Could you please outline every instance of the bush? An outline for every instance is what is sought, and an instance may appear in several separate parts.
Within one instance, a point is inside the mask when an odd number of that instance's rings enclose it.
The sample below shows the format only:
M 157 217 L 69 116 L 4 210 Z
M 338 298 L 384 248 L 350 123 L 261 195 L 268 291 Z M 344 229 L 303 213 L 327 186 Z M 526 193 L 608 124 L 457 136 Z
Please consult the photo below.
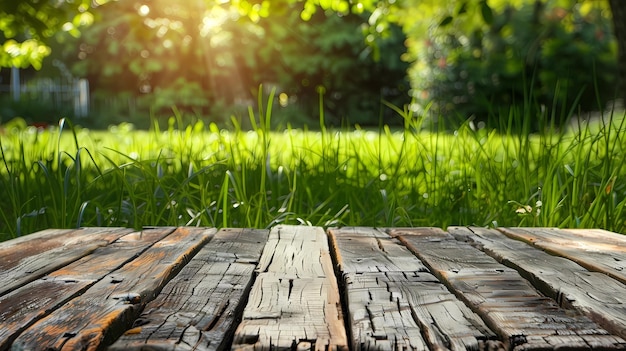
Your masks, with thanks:
M 73 116 L 73 111 L 72 106 L 68 107 L 56 106 L 47 101 L 43 101 L 39 99 L 28 97 L 23 97 L 19 100 L 15 101 L 9 96 L 4 96 L 0 98 L 0 122 L 5 122 L 16 118 L 20 118 L 24 120 L 29 124 L 41 125 L 56 124 L 61 117 L 69 117 Z
M 535 129 L 550 119 L 558 124 L 565 122 L 570 110 L 581 111 L 597 110 L 614 97 L 617 77 L 616 50 L 609 21 L 600 9 L 593 9 L 583 12 L 578 5 L 568 9 L 551 7 L 539 1 L 528 3 L 516 9 L 509 6 L 499 13 L 495 13 L 491 22 L 476 28 L 472 33 L 460 32 L 450 23 L 444 23 L 432 28 L 428 42 L 419 59 L 425 62 L 426 69 L 413 72 L 412 79 L 418 101 L 424 104 L 429 101 L 434 101 L 433 108 L 447 118 L 459 117 L 464 120 L 470 117 L 490 123 L 494 128 L 503 123 L 493 116 L 507 116 L 511 106 L 531 107 L 532 124 Z M 527 110 L 523 115 L 529 115 Z

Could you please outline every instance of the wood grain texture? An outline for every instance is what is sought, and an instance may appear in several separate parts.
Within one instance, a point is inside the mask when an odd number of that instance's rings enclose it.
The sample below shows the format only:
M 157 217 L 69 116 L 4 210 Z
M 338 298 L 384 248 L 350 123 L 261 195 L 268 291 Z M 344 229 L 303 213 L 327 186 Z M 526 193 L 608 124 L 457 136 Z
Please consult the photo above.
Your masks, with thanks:
M 341 272 L 354 273 L 377 272 L 427 272 L 428 270 L 419 259 L 403 246 L 396 243 L 385 233 L 373 228 L 357 227 L 348 227 L 344 228 L 333 228 L 328 230 L 336 253 L 338 267 Z
M 394 228 L 382 229 L 355 227 L 325 230 L 318 227 L 277 226 L 271 230 L 188 228 L 147 228 L 137 232 L 123 228 L 88 228 L 72 230 L 47 230 L 0 244 L 0 350 L 100 350 L 119 351 L 160 350 L 348 350 L 438 351 L 449 350 L 497 351 L 547 350 L 626 350 L 626 283 L 621 282 L 626 237 L 602 230 L 561 230 L 549 228 L 489 229 L 452 227 L 446 232 L 436 228 Z
M 134 321 L 143 307 L 158 295 L 163 286 L 171 279 L 214 233 L 213 229 L 189 228 L 178 228 L 170 234 L 147 249 L 142 254 L 94 284 L 81 295 L 69 301 L 61 307 L 31 326 L 16 339 L 13 345 L 13 349 L 32 350 L 96 350 L 118 338 Z
M 0 243 L 0 296 L 41 277 L 48 273 L 60 268 L 89 254 L 98 248 L 105 246 L 131 231 L 130 229 L 116 228 L 82 228 L 70 230 L 48 230 Z
M 232 349 L 239 350 L 297 349 L 302 350 L 347 350 L 347 340 L 337 285 L 325 232 L 319 227 L 281 226 L 272 229 L 258 266 L 258 276 L 252 288 L 248 302 L 244 310 L 243 319 L 235 333 Z
M 145 310 L 130 329 L 107 350 L 122 351 L 142 350 L 146 348 L 164 350 L 224 350 L 230 348 L 230 342 L 243 308 L 243 304 L 249 293 L 255 269 L 268 236 L 269 230 L 239 229 L 221 229 L 181 271 L 178 275 L 167 284 L 156 299 L 147 304 Z
M 368 228 L 342 228 L 329 230 L 339 266 L 344 282 L 350 322 L 353 347 L 363 350 L 459 350 L 502 349 L 503 345 L 495 340 L 495 334 L 484 324 L 480 318 L 453 295 L 447 289 L 434 275 L 430 274 L 420 260 L 406 248 L 383 232 Z
M 626 334 L 626 295 L 624 295 L 624 285 L 604 274 L 590 271 L 572 261 L 562 257 L 551 255 L 521 241 L 510 239 L 498 231 L 473 227 L 469 228 L 458 227 L 447 230 L 458 239 L 468 241 L 500 262 L 516 270 L 544 294 L 554 299 L 562 306 L 568 308 L 575 308 L 609 331 L 624 338 Z
M 0 331 L 0 350 L 5 350 L 18 334 L 36 322 L 67 302 L 83 293 L 96 282 L 131 260 L 155 242 L 161 239 L 174 229 L 169 230 L 154 230 L 127 234 L 109 245 L 96 249 L 93 253 L 26 285 L 0 297 L 0 319 L 2 327 Z
M 270 272 L 279 273 L 292 278 L 305 277 L 323 277 L 334 276 L 332 262 L 321 259 L 329 255 L 328 242 L 326 234 L 322 228 L 316 227 L 310 227 L 288 226 L 280 225 L 272 229 L 260 260 L 257 270 L 260 274 Z
M 606 274 L 626 285 L 626 237 L 600 230 L 564 230 L 553 228 L 498 228 L 502 233 L 514 239 L 524 241 L 552 254 L 567 258 L 590 270 Z
M 455 240 L 452 236 L 439 229 L 391 229 L 390 235 L 397 237 L 411 249 L 431 270 L 444 283 L 485 321 L 490 328 L 498 333 L 510 350 L 554 350 L 558 349 L 587 350 L 592 349 L 621 350 L 623 346 L 621 338 L 612 335 L 585 316 L 574 310 L 561 308 L 554 300 L 540 294 L 515 270 L 505 266 L 467 243 Z

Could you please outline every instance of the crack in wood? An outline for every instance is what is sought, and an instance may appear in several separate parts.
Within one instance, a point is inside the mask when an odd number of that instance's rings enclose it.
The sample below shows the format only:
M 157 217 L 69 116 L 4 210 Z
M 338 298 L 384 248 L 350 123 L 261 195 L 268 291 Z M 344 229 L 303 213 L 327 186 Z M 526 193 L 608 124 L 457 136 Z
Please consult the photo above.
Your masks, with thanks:
M 230 299 L 221 302 L 215 313 L 212 318 L 207 321 L 201 320 L 196 324 L 196 328 L 202 331 L 209 331 L 213 329 L 218 323 L 230 305 Z
M 374 318 L 373 314 L 368 305 L 365 305 L 365 309 L 370 323 L 370 328 L 371 328 L 373 333 L 376 333 L 376 326 L 374 322 Z
M 272 265 L 274 258 L 276 254 L 276 253 L 275 249 L 270 257 L 270 258 L 263 271 L 261 272 L 266 273 L 268 273 L 270 268 Z
M 376 238 L 376 240 L 378 247 L 381 251 L 386 253 L 388 251 L 386 251 L 384 246 L 379 238 Z
M 187 345 L 191 347 L 192 347 L 186 340 L 185 342 L 185 337 L 188 329 L 194 326 L 190 325 L 187 325 L 180 334 L 178 339 L 176 342 L 176 344 L 181 345 L 179 344 Z M 198 334 L 197 340 L 196 341 L 196 345 L 201 339 L 201 334 Z
M 509 342 L 512 347 L 513 348 L 527 343 L 528 341 L 526 335 L 520 334 L 518 335 L 511 335 L 509 339 Z
M 289 279 L 288 295 L 287 299 L 291 299 L 291 295 L 293 290 L 293 287 L 294 279 Z
M 141 294 L 133 292 L 129 292 L 127 293 L 123 293 L 111 295 L 110 298 L 114 300 L 118 300 L 125 304 L 138 304 L 142 302 L 142 298 Z
M 449 336 L 444 332 L 437 322 L 437 318 L 431 313 L 429 312 L 432 321 L 432 325 L 434 330 L 438 335 L 438 339 L 442 341 L 446 348 L 451 349 L 452 347 L 452 343 Z M 434 349 L 434 344 L 433 347 Z

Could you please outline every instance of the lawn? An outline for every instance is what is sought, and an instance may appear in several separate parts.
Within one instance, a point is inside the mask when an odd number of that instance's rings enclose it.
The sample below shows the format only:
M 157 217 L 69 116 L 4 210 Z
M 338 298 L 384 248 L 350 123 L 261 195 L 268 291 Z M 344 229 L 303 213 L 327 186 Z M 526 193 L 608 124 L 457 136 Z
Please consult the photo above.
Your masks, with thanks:
M 566 131 L 538 134 L 516 134 L 474 129 L 469 123 L 453 131 L 435 133 L 419 130 L 419 118 L 408 121 L 405 128 L 398 130 L 382 127 L 376 130 L 322 128 L 317 131 L 294 129 L 271 131 L 267 119 L 251 119 L 254 129 L 247 131 L 237 127 L 222 131 L 213 124 L 198 123 L 177 129 L 175 122 L 162 129 L 156 126 L 149 131 L 135 130 L 128 124 L 113 126 L 107 131 L 93 131 L 71 126 L 67 121 L 45 130 L 8 123 L 0 136 L 2 162 L 0 168 L 0 239 L 4 240 L 46 228 L 70 228 L 80 226 L 164 226 L 267 227 L 280 223 L 331 226 L 429 226 L 446 227 L 451 225 L 597 227 L 620 232 L 626 231 L 626 169 L 623 165 L 626 145 L 626 127 L 623 116 Z

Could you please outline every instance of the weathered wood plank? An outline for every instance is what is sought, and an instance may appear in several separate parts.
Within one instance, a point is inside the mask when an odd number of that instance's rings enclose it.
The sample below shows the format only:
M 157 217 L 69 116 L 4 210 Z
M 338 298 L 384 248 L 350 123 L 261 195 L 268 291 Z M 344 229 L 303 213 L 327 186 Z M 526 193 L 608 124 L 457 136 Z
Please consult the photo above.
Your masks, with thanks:
M 352 328 L 353 343 L 359 350 L 501 350 L 502 343 L 494 340 L 495 336 L 475 314 L 448 291 L 445 286 L 428 273 L 383 272 L 379 273 L 346 274 L 347 297 Z
M 458 239 L 470 242 L 502 263 L 516 270 L 544 294 L 554 299 L 562 306 L 568 308 L 576 308 L 604 328 L 613 333 L 622 337 L 626 337 L 626 296 L 624 296 L 624 285 L 604 274 L 590 271 L 565 258 L 551 255 L 521 241 L 510 239 L 498 231 L 474 227 L 470 228 L 456 227 L 447 230 Z
M 398 238 L 425 263 L 438 278 L 442 281 L 486 322 L 489 327 L 500 335 L 511 350 L 543 350 L 572 349 L 576 350 L 595 349 L 619 350 L 624 348 L 621 338 L 612 335 L 585 316 L 574 310 L 560 308 L 555 301 L 538 293 L 517 271 L 499 263 L 492 258 L 467 243 L 455 240 L 451 235 L 439 229 L 390 229 L 390 234 Z
M 352 329 L 353 347 L 363 350 L 472 350 L 487 349 L 486 344 L 490 344 L 491 349 L 499 349 L 499 342 L 487 340 L 495 339 L 495 334 L 484 324 L 480 318 L 453 295 L 447 289 L 434 275 L 430 274 L 421 261 L 410 251 L 383 232 L 369 228 L 343 228 L 328 230 L 337 258 L 337 263 L 343 276 L 348 304 L 349 319 Z
M 346 273 L 385 272 L 389 271 L 394 272 L 427 272 L 428 270 L 417 257 L 404 247 L 392 241 L 390 237 L 385 233 L 373 228 L 359 227 L 348 227 L 342 228 L 329 229 L 329 233 L 333 244 L 339 270 Z
M 163 287 L 210 238 L 216 230 L 196 228 L 177 228 L 174 232 L 156 243 L 136 258 L 94 284 L 83 294 L 69 301 L 61 307 L 31 326 L 15 340 L 13 348 L 28 350 L 36 349 L 57 350 L 95 350 L 114 341 L 131 325 L 143 307 L 157 295 Z
M 248 302 L 244 310 L 243 319 L 235 333 L 232 349 L 264 350 L 279 349 L 343 350 L 347 349 L 347 341 L 336 279 L 334 273 L 325 232 L 319 227 L 281 226 L 273 227 L 264 250 L 257 270 L 259 274 L 252 288 Z
M 565 257 L 590 270 L 606 274 L 626 284 L 626 238 L 614 233 L 598 230 L 591 231 L 583 230 L 562 230 L 554 228 L 498 228 L 502 233 L 514 239 L 524 241 L 555 255 Z
M 5 242 L 0 243 L 0 296 L 41 277 L 46 274 L 77 260 L 99 248 L 107 245 L 132 231 L 130 229 L 120 228 L 83 228 L 72 230 L 47 230 L 29 235 Z
M 0 350 L 6 350 L 18 334 L 68 301 L 78 296 L 88 289 L 93 284 L 135 257 L 152 244 L 172 232 L 173 229 L 146 230 L 141 233 L 135 232 L 124 236 L 107 246 L 96 249 L 93 253 L 26 285 L 0 297 L 0 319 L 2 326 L 0 330 Z M 124 228 L 123 232 L 128 232 Z
M 224 350 L 228 348 L 243 309 L 243 302 L 247 299 L 255 269 L 268 236 L 269 230 L 239 229 L 221 229 L 181 271 L 178 275 L 167 284 L 156 299 L 147 304 L 145 310 L 130 330 L 113 344 L 107 350 L 127 351 L 151 349 L 172 350 Z
M 300 277 L 327 277 L 333 273 L 332 261 L 322 261 L 319 257 L 328 255 L 328 239 L 323 229 L 316 227 L 312 227 L 280 225 L 272 228 L 268 240 L 258 266 L 257 271 L 262 272 L 273 272 L 283 274 L 287 276 L 295 278 Z M 330 268 L 326 266 L 329 262 L 331 264 Z M 310 264 L 313 262 L 318 262 L 318 264 Z

